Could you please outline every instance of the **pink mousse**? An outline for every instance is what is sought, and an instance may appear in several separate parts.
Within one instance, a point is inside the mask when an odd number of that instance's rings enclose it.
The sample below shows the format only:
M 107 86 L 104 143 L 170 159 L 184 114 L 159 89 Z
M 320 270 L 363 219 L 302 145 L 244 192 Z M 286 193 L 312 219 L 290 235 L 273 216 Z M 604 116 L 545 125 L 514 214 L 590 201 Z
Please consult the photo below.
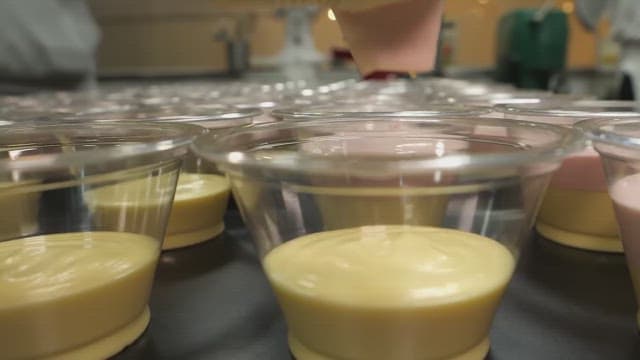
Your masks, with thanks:
M 557 188 L 590 191 L 607 191 L 607 185 L 605 176 L 600 157 L 596 151 L 590 147 L 582 152 L 565 159 L 562 165 L 557 171 L 552 178 L 550 186 Z
M 345 40 L 348 44 L 361 73 L 366 74 L 376 71 L 421 72 L 433 69 L 434 64 L 442 11 L 442 0 L 408 0 L 354 12 L 343 10 L 336 11 L 336 16 L 341 28 Z
M 640 174 L 636 174 L 619 179 L 610 189 L 610 193 L 614 203 L 614 206 L 626 255 L 631 268 L 637 268 L 640 264 L 640 190 Z

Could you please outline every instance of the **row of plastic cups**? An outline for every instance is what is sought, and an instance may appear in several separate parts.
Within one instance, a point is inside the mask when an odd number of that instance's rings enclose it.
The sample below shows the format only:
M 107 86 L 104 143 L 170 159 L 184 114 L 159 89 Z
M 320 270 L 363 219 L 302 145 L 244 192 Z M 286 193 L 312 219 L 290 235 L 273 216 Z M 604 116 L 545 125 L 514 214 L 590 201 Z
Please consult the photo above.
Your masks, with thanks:
M 172 249 L 196 244 L 210 239 L 221 233 L 224 228 L 223 218 L 229 193 L 229 187 L 215 166 L 205 163 L 198 157 L 190 153 L 184 162 L 167 231 L 166 239 L 163 244 L 163 249 Z M 202 108 L 187 108 L 173 104 L 160 105 L 156 104 L 143 111 L 119 112 L 96 112 L 89 114 L 53 114 L 48 121 L 75 121 L 82 122 L 87 120 L 124 121 L 131 119 L 169 123 L 184 123 L 193 124 L 203 127 L 202 131 L 220 131 L 253 124 L 260 115 L 258 109 L 234 109 L 219 105 L 213 105 Z M 465 106 L 457 104 L 433 105 L 429 110 L 396 112 L 391 111 L 402 107 L 378 104 L 381 111 L 373 112 L 371 107 L 354 107 L 369 117 L 390 117 L 421 118 L 443 116 L 463 116 L 484 115 L 489 111 L 485 108 Z M 301 118 L 326 117 L 334 117 L 347 114 L 356 115 L 356 112 L 346 113 L 346 106 L 332 108 L 333 112 L 328 112 L 327 107 L 308 107 Z M 103 190 L 104 196 L 114 191 L 123 191 L 115 187 Z M 46 118 L 43 113 L 38 119 Z
M 520 242 L 527 236 L 539 197 L 560 158 L 581 147 L 571 130 L 562 136 L 541 125 L 476 119 L 449 121 L 399 118 L 392 119 L 354 120 L 336 118 L 245 129 L 216 139 L 202 138 L 196 142 L 200 153 L 218 163 L 229 176 L 243 210 L 244 217 L 257 242 L 268 277 L 278 297 L 288 323 L 290 348 L 297 358 L 396 358 L 401 354 L 418 354 L 427 358 L 466 356 L 482 359 L 488 347 L 487 334 L 492 315 L 512 270 Z M 577 126 L 586 129 L 597 150 L 605 156 L 605 166 L 634 284 L 640 282 L 640 246 L 634 243 L 640 212 L 640 198 L 634 195 L 640 166 L 640 120 L 586 120 Z M 481 238 L 442 229 L 455 228 L 495 239 L 508 251 L 497 252 L 481 246 Z M 630 116 L 628 108 L 623 114 L 600 112 L 605 116 Z M 594 117 L 592 107 L 576 118 Z M 589 170 L 599 171 L 599 163 Z
M 50 356 L 88 358 L 101 358 L 115 353 L 142 333 L 150 317 L 146 306 L 153 272 L 166 226 L 178 205 L 172 203 L 182 156 L 188 156 L 187 144 L 203 132 L 200 127 L 163 123 L 95 121 L 82 123 L 18 125 L 4 127 L 0 139 L 2 147 L 0 201 L 8 216 L 2 226 L 2 293 L 0 310 L 3 356 L 10 359 Z M 469 121 L 402 122 L 398 120 L 374 121 L 355 120 L 335 123 L 328 132 L 324 122 L 257 126 L 252 130 L 203 136 L 197 145 L 206 154 L 229 158 L 233 182 L 248 224 L 263 254 L 285 240 L 323 230 L 377 224 L 367 213 L 343 214 L 355 217 L 345 221 L 330 214 L 355 199 L 366 208 L 369 202 L 379 212 L 394 208 L 403 213 L 389 224 L 389 232 L 405 231 L 401 224 L 412 224 L 406 231 L 432 231 L 424 225 L 442 225 L 450 198 L 460 195 L 459 203 L 494 189 L 492 173 L 481 172 L 476 179 L 468 176 L 477 172 L 475 161 L 508 171 L 511 176 L 521 171 L 528 173 L 534 161 L 530 150 L 511 158 L 508 152 L 478 157 L 468 153 L 474 146 L 463 135 L 471 129 Z M 548 151 L 558 145 L 565 151 L 575 145 L 568 131 L 541 126 L 532 131 L 522 126 L 532 142 L 536 132 L 548 132 L 556 138 L 535 154 L 545 154 L 551 168 L 557 154 Z M 382 152 L 331 155 L 342 144 L 350 152 L 357 133 L 381 143 Z M 508 277 L 517 247 L 518 237 L 504 238 L 505 249 L 494 246 L 505 262 L 500 283 L 495 285 L 499 291 Z M 351 162 L 370 158 L 374 163 L 400 167 L 398 173 L 389 168 L 375 168 L 344 167 Z M 445 158 L 469 159 L 467 170 L 447 169 Z M 410 128 L 417 135 L 396 153 L 397 137 Z M 458 184 L 457 175 L 468 177 L 466 182 L 487 183 L 479 187 Z M 524 207 L 519 216 L 526 217 L 533 207 L 522 202 L 513 207 Z M 361 193 L 348 194 L 357 183 L 368 184 Z M 428 149 L 421 148 L 420 141 L 441 139 Z M 208 146 L 239 147 L 210 153 Z M 399 206 L 398 199 L 407 198 L 412 210 Z M 339 171 L 352 173 L 354 183 L 343 179 Z M 467 207 L 467 215 L 473 225 L 475 210 Z M 423 203 L 430 198 L 439 198 L 435 207 Z M 492 231 L 502 232 L 499 218 Z M 248 157 L 258 157 L 260 161 L 243 163 Z M 449 217 L 462 219 L 455 209 Z M 394 148 L 384 147 L 389 138 Z M 442 181 L 448 191 L 439 191 Z M 492 300 L 484 308 L 496 307 Z M 432 180 L 423 182 L 427 172 Z M 389 150 L 394 157 L 384 159 Z M 362 228 L 367 231 L 384 228 Z
M 537 221 L 536 229 L 545 237 L 567 246 L 597 251 L 622 252 L 622 248 L 610 198 L 607 193 L 605 177 L 598 154 L 588 145 L 584 151 L 568 158 L 553 179 L 544 199 Z M 470 116 L 508 118 L 553 124 L 571 127 L 581 119 L 601 117 L 607 118 L 626 117 L 640 117 L 636 102 L 579 100 L 570 101 L 553 99 L 519 99 L 528 100 L 493 107 L 466 105 L 461 103 L 420 105 L 410 102 L 391 102 L 379 101 L 369 104 L 360 104 L 340 103 L 279 108 L 270 113 L 275 120 L 281 121 L 361 116 L 381 118 L 396 117 L 412 118 L 447 117 L 466 117 Z
M 488 117 L 492 111 L 491 107 L 454 103 L 437 103 L 427 104 L 393 98 L 389 100 L 380 100 L 369 102 L 356 103 L 350 102 L 336 102 L 324 104 L 315 104 L 277 108 L 271 111 L 271 117 L 276 121 L 308 120 L 347 117 L 390 118 L 419 119 L 445 117 Z
M 146 89 L 124 88 L 113 91 L 100 91 L 84 93 L 49 93 L 26 97 L 0 97 L 0 116 L 5 119 L 20 120 L 39 118 L 74 118 L 91 119 L 114 118 L 141 118 L 157 116 L 163 117 L 178 113 L 186 115 L 205 115 L 209 112 L 214 114 L 231 107 L 244 110 L 251 109 L 263 109 L 263 115 L 255 118 L 255 122 L 268 122 L 283 115 L 279 108 L 302 107 L 306 112 L 308 107 L 324 108 L 325 112 L 337 112 L 332 107 L 339 106 L 342 112 L 355 112 L 356 107 L 362 112 L 371 112 L 366 108 L 373 106 L 377 112 L 405 111 L 411 108 L 423 109 L 428 103 L 430 108 L 443 103 L 451 103 L 489 107 L 500 103 L 519 103 L 545 100 L 550 98 L 552 94 L 539 92 L 507 91 L 503 92 L 483 92 L 476 96 L 453 96 L 445 94 L 429 94 L 427 90 L 429 86 L 421 82 L 408 82 L 371 84 L 364 82 L 331 90 L 332 86 L 325 86 L 327 92 L 321 93 L 322 86 L 317 89 L 305 89 L 296 95 L 276 96 L 269 92 L 246 95 L 209 97 L 206 90 L 183 93 L 192 86 L 170 86 Z M 364 91 L 373 87 L 374 92 Z M 553 95 L 554 101 L 561 95 Z M 274 117 L 270 115 L 275 108 Z M 486 85 L 480 88 L 487 90 Z M 357 90 L 364 86 L 364 90 Z
M 565 245 L 590 250 L 614 252 L 621 252 L 622 248 L 613 212 L 613 207 L 606 191 L 606 185 L 599 157 L 593 149 L 589 147 L 583 152 L 568 159 L 555 177 L 545 197 L 537 224 L 538 231 L 544 236 Z M 426 111 L 424 107 L 411 102 L 390 102 L 380 101 L 370 104 L 363 105 L 344 103 L 292 107 L 276 109 L 271 114 L 276 120 L 307 119 L 350 116 L 389 117 L 393 116 L 416 117 L 461 116 L 504 117 L 569 126 L 582 119 L 598 117 L 633 117 L 640 116 L 636 102 L 577 100 L 570 101 L 553 99 L 531 98 L 491 108 L 484 106 L 476 106 L 464 104 L 431 104 Z
M 599 156 L 588 146 L 583 152 L 575 154 L 564 161 L 560 171 L 555 176 L 550 189 L 546 194 L 537 228 L 543 235 L 566 245 L 594 250 L 611 251 L 622 251 L 622 246 L 617 236 L 617 226 L 613 213 L 613 207 L 606 192 L 606 185 Z M 422 220 L 433 219 L 436 225 L 442 215 L 442 202 L 448 199 L 441 197 L 432 197 L 429 202 L 417 200 L 405 192 L 391 195 L 402 196 L 402 200 L 380 197 L 383 193 L 360 188 L 356 189 L 330 190 L 330 194 L 316 195 L 317 205 L 324 217 L 324 229 L 331 229 L 368 224 L 376 218 L 384 223 L 396 223 L 398 214 L 401 218 L 400 223 L 412 223 L 404 217 L 403 206 L 409 206 L 422 215 Z M 534 105 L 497 107 L 490 116 L 506 114 L 510 117 L 571 127 L 579 120 L 596 117 L 637 117 L 636 104 L 628 102 L 575 101 L 571 103 L 554 101 L 539 101 Z M 364 116 L 381 118 L 398 117 L 431 117 L 445 116 L 446 111 L 409 111 L 389 113 L 389 105 L 377 104 L 355 112 L 353 106 L 317 106 L 282 109 L 272 113 L 281 120 L 320 119 L 331 117 Z M 360 141 L 350 141 L 346 151 L 362 150 L 389 153 L 398 145 L 404 146 L 404 138 L 396 142 L 387 138 L 383 143 L 372 144 L 368 139 Z M 502 136 L 508 133 L 507 129 L 478 126 L 476 134 Z M 294 350 L 306 354 L 309 350 L 294 337 L 291 341 Z M 566 231 L 549 231 L 544 221 L 549 218 Z M 453 116 L 483 115 L 487 113 L 460 113 L 460 107 Z M 581 183 L 588 183 L 598 188 L 580 189 Z M 612 235 L 605 238 L 598 236 L 599 232 Z M 322 153 L 322 148 L 315 147 L 315 152 Z M 467 111 L 473 111 L 473 107 L 466 106 Z M 396 128 L 387 128 L 390 132 Z M 456 149 L 450 145 L 449 150 Z M 477 143 L 474 148 L 480 148 Z
M 173 200 L 180 166 L 188 174 L 180 159 L 205 157 L 227 175 L 246 224 L 254 238 L 269 279 L 283 309 L 290 330 L 290 347 L 299 360 L 314 356 L 361 359 L 396 358 L 415 353 L 422 358 L 450 358 L 464 354 L 480 359 L 488 352 L 488 334 L 493 314 L 513 271 L 521 243 L 528 235 L 540 196 L 552 174 L 566 156 L 581 150 L 585 141 L 574 128 L 500 119 L 387 116 L 383 117 L 330 118 L 256 125 L 205 134 L 201 127 L 159 122 L 100 121 L 6 126 L 0 136 L 0 206 L 10 218 L 0 225 L 0 263 L 3 267 L 0 290 L 0 346 L 7 359 L 53 356 L 86 358 L 111 356 L 136 338 L 145 328 L 149 318 L 147 305 L 153 272 L 170 218 L 178 215 L 180 195 Z M 182 219 L 201 217 L 219 218 L 215 209 L 194 207 Z M 612 136 L 618 128 L 607 129 L 607 144 L 627 134 Z M 634 167 L 620 165 L 629 176 Z M 200 201 L 187 196 L 184 203 Z
M 310 93 L 314 95 L 314 99 L 323 94 L 344 88 L 349 82 L 339 82 L 314 86 L 309 84 L 292 82 L 269 84 L 252 84 L 243 82 L 213 83 L 208 82 L 196 83 L 189 82 L 144 86 L 131 84 L 114 86 L 108 86 L 81 92 L 51 92 L 39 93 L 27 96 L 0 96 L 0 117 L 15 119 L 32 119 L 36 117 L 48 117 L 54 115 L 85 115 L 89 117 L 101 114 L 123 116 L 140 111 L 151 110 L 156 107 L 179 106 L 188 109 L 206 107 L 212 104 L 224 105 L 239 108 L 262 108 L 266 111 L 279 104 L 288 103 L 290 97 Z

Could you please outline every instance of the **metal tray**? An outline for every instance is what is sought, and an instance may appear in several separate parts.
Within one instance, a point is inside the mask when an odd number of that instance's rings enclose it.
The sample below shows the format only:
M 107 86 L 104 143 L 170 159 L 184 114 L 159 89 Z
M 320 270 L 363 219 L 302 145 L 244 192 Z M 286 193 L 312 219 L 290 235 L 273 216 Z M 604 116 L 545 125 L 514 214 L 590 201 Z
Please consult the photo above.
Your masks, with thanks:
M 184 249 L 165 252 L 160 261 L 151 300 L 152 318 L 150 327 L 138 341 L 114 358 L 118 360 L 139 359 L 244 359 L 277 360 L 290 359 L 286 341 L 286 327 L 253 248 L 252 242 L 236 211 L 230 211 L 226 218 L 227 229 L 221 237 L 203 244 Z M 488 360 L 561 360 L 640 359 L 640 340 L 635 323 L 635 304 L 630 280 L 623 256 L 590 252 L 568 248 L 534 236 L 523 248 L 518 268 L 505 296 L 492 328 L 492 345 Z

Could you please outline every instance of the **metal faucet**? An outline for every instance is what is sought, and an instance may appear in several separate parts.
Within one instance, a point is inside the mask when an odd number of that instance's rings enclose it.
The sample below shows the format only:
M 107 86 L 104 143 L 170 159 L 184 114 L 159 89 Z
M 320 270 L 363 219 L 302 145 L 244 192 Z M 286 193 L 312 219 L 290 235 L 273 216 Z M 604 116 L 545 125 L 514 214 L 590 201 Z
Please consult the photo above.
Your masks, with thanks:
M 250 49 L 248 37 L 254 26 L 256 14 L 252 13 L 239 13 L 232 15 L 233 25 L 232 29 L 224 28 L 218 31 L 215 35 L 215 40 L 224 42 L 226 46 L 227 62 L 227 70 L 230 76 L 235 77 L 239 77 L 249 69 L 250 65 Z

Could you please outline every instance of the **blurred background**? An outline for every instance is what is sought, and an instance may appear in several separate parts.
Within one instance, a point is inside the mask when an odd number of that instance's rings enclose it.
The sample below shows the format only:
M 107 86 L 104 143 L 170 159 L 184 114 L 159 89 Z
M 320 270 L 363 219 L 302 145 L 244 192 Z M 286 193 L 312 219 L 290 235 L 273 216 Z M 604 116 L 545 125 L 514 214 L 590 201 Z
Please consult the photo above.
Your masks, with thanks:
M 138 0 L 134 9 L 128 0 L 90 0 L 91 8 L 102 30 L 102 39 L 98 53 L 98 69 L 101 74 L 119 74 L 143 72 L 151 73 L 208 72 L 223 72 L 227 70 L 226 45 L 221 41 L 216 41 L 216 34 L 222 31 L 235 36 L 237 31 L 248 40 L 251 54 L 251 65 L 255 67 L 264 66 L 266 58 L 276 55 L 283 48 L 285 41 L 285 21 L 268 8 L 240 14 L 215 6 L 208 0 L 186 0 L 178 2 L 170 0 Z M 446 43 L 446 66 L 459 70 L 482 70 L 494 67 L 496 60 L 497 32 L 499 20 L 511 11 L 524 8 L 540 8 L 546 1 L 534 0 L 445 0 L 445 7 L 443 39 Z M 590 33 L 582 27 L 574 14 L 575 10 L 574 0 L 554 0 L 553 5 L 568 15 L 569 33 L 567 57 L 567 68 L 572 69 L 589 69 L 613 66 L 617 58 L 617 50 L 609 35 L 608 19 L 603 19 L 596 33 Z M 315 46 L 319 52 L 328 56 L 333 49 L 345 47 L 338 27 L 328 9 L 320 9 L 312 22 L 312 32 Z M 244 20 L 248 23 L 245 30 L 236 29 Z
M 338 79 L 357 75 L 331 9 L 314 6 L 280 9 L 273 6 L 240 8 L 223 4 L 215 0 L 139 0 L 134 3 L 124 0 L 70 0 L 69 3 L 82 3 L 96 25 L 95 64 L 89 73 L 89 80 L 102 79 L 181 77 L 217 77 L 244 78 L 254 81 L 304 79 L 318 77 Z M 438 61 L 434 74 L 451 77 L 496 80 L 509 83 L 521 88 L 532 88 L 573 93 L 590 93 L 602 98 L 630 97 L 619 92 L 624 77 L 617 71 L 620 57 L 620 48 L 611 35 L 611 25 L 607 16 L 601 16 L 592 32 L 587 30 L 576 15 L 578 5 L 572 0 L 446 0 L 440 39 Z M 0 79 L 14 80 L 20 76 L 3 76 L 0 60 Z M 87 84 L 86 76 L 80 83 Z

